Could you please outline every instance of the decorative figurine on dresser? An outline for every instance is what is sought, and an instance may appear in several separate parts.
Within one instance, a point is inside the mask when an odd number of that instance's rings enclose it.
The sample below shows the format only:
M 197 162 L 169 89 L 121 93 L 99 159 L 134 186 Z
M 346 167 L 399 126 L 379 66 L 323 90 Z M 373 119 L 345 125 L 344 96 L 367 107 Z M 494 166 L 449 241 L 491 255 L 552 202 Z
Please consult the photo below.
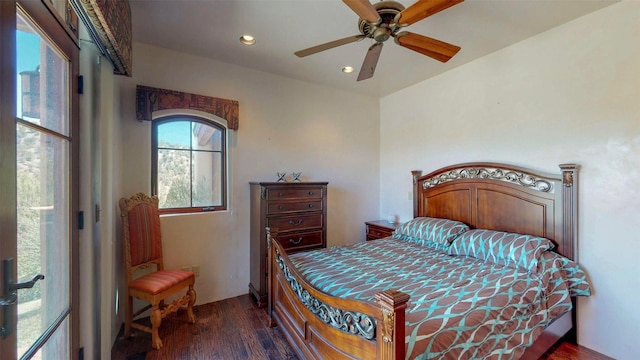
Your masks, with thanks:
M 256 300 L 259 307 L 266 306 L 268 298 L 267 276 L 268 262 L 268 255 L 266 243 L 266 227 L 277 228 L 278 232 L 276 238 L 288 252 L 294 252 L 326 247 L 326 216 L 327 182 L 250 182 L 250 189 L 250 281 L 249 288 L 251 296 Z

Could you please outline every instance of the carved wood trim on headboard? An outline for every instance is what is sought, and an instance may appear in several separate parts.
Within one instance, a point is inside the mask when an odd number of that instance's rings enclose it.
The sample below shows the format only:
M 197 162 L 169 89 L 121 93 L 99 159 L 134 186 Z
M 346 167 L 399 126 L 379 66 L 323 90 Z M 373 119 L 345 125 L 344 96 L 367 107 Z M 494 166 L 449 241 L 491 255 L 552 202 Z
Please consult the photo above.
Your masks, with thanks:
M 414 217 L 425 216 L 447 218 L 462 221 L 475 228 L 530 234 L 549 238 L 555 242 L 557 252 L 576 261 L 577 251 L 577 174 L 578 166 L 574 164 L 561 164 L 561 174 L 550 174 L 510 165 L 486 162 L 455 164 L 422 176 L 422 171 L 412 170 L 414 193 Z

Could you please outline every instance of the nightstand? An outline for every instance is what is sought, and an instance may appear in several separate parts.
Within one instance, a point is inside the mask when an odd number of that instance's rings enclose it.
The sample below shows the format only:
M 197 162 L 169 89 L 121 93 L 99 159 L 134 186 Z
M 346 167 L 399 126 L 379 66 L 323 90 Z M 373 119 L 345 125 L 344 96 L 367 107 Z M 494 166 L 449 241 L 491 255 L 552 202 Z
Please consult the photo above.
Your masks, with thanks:
M 390 236 L 394 231 L 401 223 L 398 222 L 394 223 L 390 223 L 385 220 L 378 220 L 374 221 L 369 221 L 365 222 L 366 228 L 366 240 L 368 241 L 386 237 Z

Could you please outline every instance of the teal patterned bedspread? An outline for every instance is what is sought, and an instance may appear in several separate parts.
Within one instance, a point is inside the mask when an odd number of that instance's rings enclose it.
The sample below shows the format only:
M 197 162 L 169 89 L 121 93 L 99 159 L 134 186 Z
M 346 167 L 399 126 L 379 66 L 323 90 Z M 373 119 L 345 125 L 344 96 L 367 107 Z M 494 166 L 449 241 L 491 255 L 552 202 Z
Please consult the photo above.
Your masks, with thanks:
M 589 295 L 590 291 L 584 272 L 573 262 L 550 251 L 543 253 L 537 271 L 530 271 L 462 256 L 452 256 L 406 241 L 386 238 L 379 240 L 288 255 L 298 270 L 311 284 L 332 296 L 374 302 L 374 294 L 387 289 L 399 290 L 410 295 L 406 316 L 406 359 L 517 359 L 553 319 L 572 309 L 570 296 Z

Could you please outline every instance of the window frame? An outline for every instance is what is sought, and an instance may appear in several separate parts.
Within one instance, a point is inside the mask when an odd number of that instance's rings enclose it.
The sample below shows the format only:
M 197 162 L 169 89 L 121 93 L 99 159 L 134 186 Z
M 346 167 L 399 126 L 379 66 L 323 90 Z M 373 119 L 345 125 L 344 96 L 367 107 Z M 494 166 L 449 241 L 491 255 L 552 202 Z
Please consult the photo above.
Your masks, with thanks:
M 152 195 L 158 195 L 158 127 L 162 124 L 177 121 L 187 121 L 199 123 L 215 128 L 222 132 L 221 137 L 222 167 L 221 165 L 222 204 L 217 206 L 196 206 L 176 208 L 159 208 L 160 214 L 180 214 L 209 212 L 226 211 L 228 208 L 228 183 L 227 179 L 228 169 L 228 159 L 229 155 L 228 148 L 228 129 L 226 125 L 223 121 L 217 121 L 207 116 L 179 113 L 173 113 L 155 117 L 152 121 L 151 158 L 151 191 Z M 191 154 L 195 151 L 192 145 L 188 150 Z M 191 192 L 191 203 L 193 203 L 193 192 Z M 191 173 L 189 183 L 192 184 Z

